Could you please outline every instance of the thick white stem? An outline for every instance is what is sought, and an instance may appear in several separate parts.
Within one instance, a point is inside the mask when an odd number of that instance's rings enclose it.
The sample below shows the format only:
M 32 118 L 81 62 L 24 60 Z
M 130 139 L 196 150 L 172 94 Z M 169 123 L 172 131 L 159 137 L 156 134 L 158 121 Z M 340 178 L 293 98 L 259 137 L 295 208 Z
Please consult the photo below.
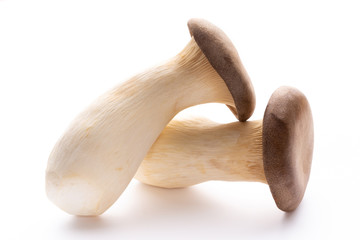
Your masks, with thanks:
M 262 152 L 262 121 L 244 122 L 236 122 L 228 124 L 218 124 L 205 119 L 194 119 L 192 120 L 173 120 L 163 131 L 151 148 L 136 174 L 136 178 L 140 181 L 147 184 L 161 187 L 172 188 L 184 187 L 210 180 L 243 181 L 254 181 L 266 183 L 263 167 Z
M 165 65 L 153 68 L 138 75 L 121 84 L 102 96 L 76 118 L 65 133 L 56 144 L 49 158 L 46 174 L 46 188 L 48 196 L 59 207 L 71 214 L 80 215 L 99 215 L 114 203 L 124 190 L 134 175 L 138 167 L 159 134 L 176 113 L 187 107 L 208 102 L 219 102 L 234 106 L 233 100 L 224 82 L 212 67 L 193 39 L 192 39 L 183 51 Z

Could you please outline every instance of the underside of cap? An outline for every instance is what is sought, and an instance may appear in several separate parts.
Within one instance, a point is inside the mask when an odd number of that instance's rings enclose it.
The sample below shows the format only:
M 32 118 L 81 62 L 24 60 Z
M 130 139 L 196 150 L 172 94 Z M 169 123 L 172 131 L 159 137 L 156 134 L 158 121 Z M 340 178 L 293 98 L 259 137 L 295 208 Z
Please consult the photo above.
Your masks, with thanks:
M 246 121 L 252 115 L 256 103 L 254 90 L 250 79 L 240 59 L 237 51 L 231 41 L 223 31 L 214 25 L 207 21 L 202 19 L 190 19 L 188 22 L 188 26 L 190 33 L 194 38 L 196 42 L 213 67 L 225 82 L 234 100 L 235 108 L 228 106 L 237 118 L 241 121 Z
M 313 122 L 310 106 L 305 96 L 299 90 L 289 87 L 279 87 L 272 95 L 266 109 L 263 120 L 263 159 L 265 175 L 273 197 L 279 209 L 289 212 L 295 210 L 302 200 L 304 195 L 309 178 L 312 160 L 314 139 Z

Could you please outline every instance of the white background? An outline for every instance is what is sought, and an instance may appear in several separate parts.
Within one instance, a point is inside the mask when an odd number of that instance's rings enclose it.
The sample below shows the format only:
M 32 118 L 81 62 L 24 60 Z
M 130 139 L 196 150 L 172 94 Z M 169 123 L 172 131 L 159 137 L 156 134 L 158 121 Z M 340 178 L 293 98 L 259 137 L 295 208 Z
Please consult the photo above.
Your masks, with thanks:
M 359 225 L 360 109 L 360 5 L 355 1 L 217 1 L 145 1 L 132 1 L 126 4 L 119 1 L 79 1 L 75 0 L 49 1 L 30 0 L 24 1 L 0 0 L 0 192 L 0 239 L 257 239 L 359 239 Z M 282 85 L 295 86 L 307 95 L 312 108 L 315 126 L 315 143 L 312 172 L 303 202 L 295 212 L 286 214 L 276 208 L 267 185 L 255 183 L 208 182 L 186 189 L 168 190 L 146 186 L 134 180 L 114 205 L 102 216 L 94 218 L 81 218 L 68 215 L 47 200 L 44 189 L 44 175 L 48 156 L 55 142 L 75 116 L 100 94 L 137 73 L 173 56 L 181 50 L 190 39 L 186 22 L 192 17 L 205 18 L 223 29 L 233 41 L 253 82 L 257 96 L 257 107 L 251 120 L 261 119 L 269 97 L 276 88 Z M 197 108 L 196 113 L 221 122 L 236 121 L 225 106 L 215 104 Z

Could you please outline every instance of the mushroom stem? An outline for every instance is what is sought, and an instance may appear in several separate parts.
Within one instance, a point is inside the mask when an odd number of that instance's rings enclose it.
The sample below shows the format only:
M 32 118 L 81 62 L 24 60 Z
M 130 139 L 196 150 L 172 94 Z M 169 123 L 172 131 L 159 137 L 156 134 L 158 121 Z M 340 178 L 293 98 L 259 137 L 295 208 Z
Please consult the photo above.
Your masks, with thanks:
M 196 43 L 193 38 L 182 52 L 165 64 L 141 73 L 106 93 L 91 105 L 75 119 L 65 133 L 56 144 L 49 158 L 46 174 L 46 189 L 48 197 L 63 210 L 71 214 L 80 215 L 99 215 L 112 205 L 124 190 L 132 178 L 141 162 L 156 139 L 168 122 L 181 110 L 194 105 L 211 102 L 224 103 L 234 107 L 233 99 L 224 81 L 213 68 Z
M 241 181 L 253 181 L 266 183 L 263 165 L 262 148 L 262 120 L 247 122 L 235 122 L 227 124 L 220 124 L 212 122 L 206 119 L 199 118 L 191 120 L 173 120 L 163 131 L 148 153 L 145 159 L 140 166 L 135 177 L 142 182 L 151 185 L 168 188 L 174 188 L 185 187 L 210 180 Z

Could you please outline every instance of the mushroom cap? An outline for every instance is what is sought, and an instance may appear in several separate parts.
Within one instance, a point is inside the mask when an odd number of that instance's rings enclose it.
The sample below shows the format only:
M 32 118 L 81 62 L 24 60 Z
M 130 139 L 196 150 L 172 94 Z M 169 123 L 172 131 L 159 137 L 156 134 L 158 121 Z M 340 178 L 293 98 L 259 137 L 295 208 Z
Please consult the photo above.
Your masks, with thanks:
M 231 41 L 223 31 L 214 25 L 207 21 L 202 19 L 190 19 L 188 22 L 188 26 L 190 33 L 212 66 L 222 78 L 225 82 L 234 100 L 236 110 L 233 106 L 228 106 L 237 118 L 241 121 L 245 121 L 252 115 L 256 103 L 254 90 L 250 79 L 240 59 L 237 51 Z
M 265 175 L 273 197 L 279 209 L 288 212 L 296 209 L 300 203 L 304 195 L 309 178 L 312 160 L 314 139 L 313 122 L 310 106 L 304 94 L 295 88 L 287 87 L 279 87 L 272 95 L 268 103 L 263 120 L 263 159 Z

